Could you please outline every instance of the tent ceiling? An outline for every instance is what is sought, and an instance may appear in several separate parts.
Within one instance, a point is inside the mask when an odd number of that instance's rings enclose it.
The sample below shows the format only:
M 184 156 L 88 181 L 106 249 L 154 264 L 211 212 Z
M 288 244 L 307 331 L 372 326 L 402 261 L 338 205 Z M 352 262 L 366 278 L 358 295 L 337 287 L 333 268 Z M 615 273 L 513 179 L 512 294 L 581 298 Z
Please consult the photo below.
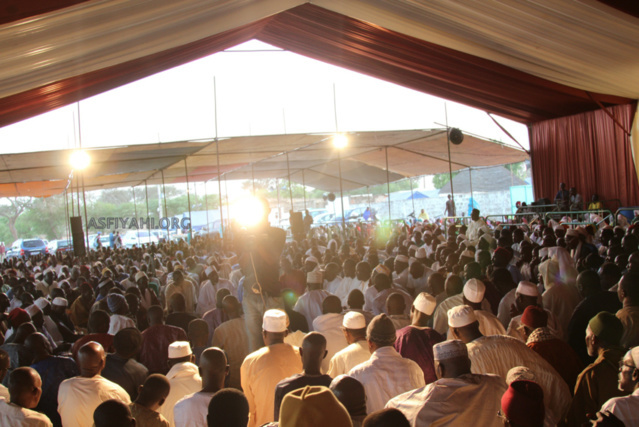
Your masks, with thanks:
M 289 173 L 292 181 L 327 191 L 339 191 L 340 159 L 343 189 L 350 190 L 397 180 L 407 177 L 448 171 L 448 158 L 446 133 L 441 129 L 401 131 L 361 132 L 349 134 L 349 146 L 338 153 L 332 146 L 331 135 L 317 134 L 274 135 L 230 138 L 218 141 L 162 143 L 90 150 L 92 164 L 84 173 L 85 189 L 90 190 L 145 185 L 161 185 L 163 181 L 168 184 L 186 182 L 187 169 L 189 182 L 217 179 L 217 144 L 219 148 L 220 173 L 228 179 L 275 178 L 288 179 Z M 67 185 L 70 168 L 68 161 L 71 150 L 0 155 L 0 197 L 34 196 L 45 197 L 63 192 Z M 523 151 L 466 134 L 463 143 L 459 146 L 451 145 L 452 170 L 525 161 L 529 157 Z M 386 171 L 386 151 L 388 151 L 388 175 Z
M 5 14 L 0 17 L 0 47 L 0 125 L 4 125 L 65 105 L 255 38 L 298 53 L 528 123 L 598 109 L 596 100 L 606 105 L 624 103 L 639 97 L 639 19 L 595 0 L 467 1 L 432 0 L 424 3 L 411 0 L 298 0 L 226 1 L 192 0 L 157 1 L 99 0 L 39 0 L 19 3 L 16 17 L 34 16 L 15 23 Z

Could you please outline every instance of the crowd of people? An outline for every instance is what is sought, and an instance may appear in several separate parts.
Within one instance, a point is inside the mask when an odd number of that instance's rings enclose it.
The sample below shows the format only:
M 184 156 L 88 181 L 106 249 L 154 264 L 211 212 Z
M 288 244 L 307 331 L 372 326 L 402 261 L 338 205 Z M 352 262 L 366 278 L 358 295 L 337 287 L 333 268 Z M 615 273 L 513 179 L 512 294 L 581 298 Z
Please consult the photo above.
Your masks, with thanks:
M 448 228 L 419 221 L 377 230 L 367 238 L 306 238 L 287 242 L 285 233 L 263 221 L 224 240 L 208 237 L 129 249 L 105 247 L 78 258 L 71 254 L 4 261 L 1 267 L 0 325 L 0 425 L 59 426 L 335 426 L 528 426 L 639 425 L 639 226 L 576 227 L 553 221 L 522 226 L 488 226 L 475 209 L 469 226 L 453 224 Z

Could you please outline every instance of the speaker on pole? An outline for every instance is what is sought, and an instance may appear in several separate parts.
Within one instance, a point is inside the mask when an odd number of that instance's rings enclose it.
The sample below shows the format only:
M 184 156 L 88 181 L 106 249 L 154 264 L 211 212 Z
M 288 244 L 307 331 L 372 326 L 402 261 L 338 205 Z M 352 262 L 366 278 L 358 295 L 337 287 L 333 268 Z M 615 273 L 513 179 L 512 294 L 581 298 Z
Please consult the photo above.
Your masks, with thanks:
M 75 256 L 83 256 L 86 254 L 86 250 L 84 234 L 82 224 L 82 219 L 79 215 L 74 217 L 70 217 L 71 232 L 72 236 L 74 252 Z
M 303 216 L 301 212 L 291 212 L 289 220 L 291 229 L 292 236 L 302 235 L 303 236 L 305 232 L 304 225 Z

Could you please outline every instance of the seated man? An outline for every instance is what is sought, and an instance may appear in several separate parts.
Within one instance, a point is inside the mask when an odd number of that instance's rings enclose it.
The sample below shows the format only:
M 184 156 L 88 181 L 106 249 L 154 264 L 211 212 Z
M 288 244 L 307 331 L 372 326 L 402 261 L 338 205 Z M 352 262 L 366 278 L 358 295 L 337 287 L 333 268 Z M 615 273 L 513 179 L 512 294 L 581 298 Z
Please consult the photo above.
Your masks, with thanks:
M 53 425 L 47 416 L 31 409 L 37 406 L 41 396 L 41 391 L 42 382 L 39 375 L 34 369 L 27 367 L 19 367 L 11 372 L 9 379 L 9 389 L 11 397 L 10 401 L 0 399 L 0 425 L 5 426 L 23 426 L 46 427 L 52 427 Z
M 210 401 L 208 406 L 207 423 L 208 427 L 244 427 L 248 425 L 249 411 L 249 405 L 247 400 L 243 393 L 236 389 L 227 388 L 221 390 L 214 394 Z
M 454 340 L 433 345 L 433 349 L 438 380 L 424 387 L 400 395 L 389 401 L 386 407 L 399 409 L 413 426 L 426 426 L 430 425 L 445 426 L 454 426 L 469 425 L 499 427 L 503 425 L 501 421 L 495 414 L 499 410 L 502 396 L 507 389 L 507 385 L 503 379 L 495 375 L 490 374 L 486 375 L 471 373 L 471 365 L 466 346 L 462 341 Z
M 612 398 L 607 401 L 601 408 L 600 413 L 609 412 L 615 416 L 627 426 L 639 424 L 639 368 L 639 347 L 635 347 L 627 352 L 621 362 L 619 372 L 618 387 L 620 391 L 631 394 L 627 396 Z
M 122 427 L 136 427 L 136 421 L 132 416 L 131 412 L 128 406 L 120 401 L 115 399 L 105 401 L 98 406 L 94 412 L 93 417 L 95 427 L 111 427 L 115 426 Z
M 137 400 L 129 405 L 132 415 L 139 426 L 158 427 L 168 427 L 170 425 L 164 416 L 159 413 L 159 410 L 164 403 L 170 392 L 170 384 L 168 380 L 164 375 L 158 374 L 151 374 L 140 388 Z

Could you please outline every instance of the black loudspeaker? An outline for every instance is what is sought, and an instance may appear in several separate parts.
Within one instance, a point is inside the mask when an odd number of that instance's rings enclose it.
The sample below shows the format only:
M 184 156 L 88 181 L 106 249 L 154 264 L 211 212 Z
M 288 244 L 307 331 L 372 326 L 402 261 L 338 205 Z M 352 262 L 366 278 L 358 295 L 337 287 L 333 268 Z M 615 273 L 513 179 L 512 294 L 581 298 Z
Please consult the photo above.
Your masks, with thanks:
M 72 236 L 74 252 L 75 256 L 84 256 L 86 253 L 84 234 L 82 226 L 82 220 L 80 216 L 70 217 L 71 232 Z
M 461 130 L 457 128 L 451 128 L 449 132 L 449 136 L 450 142 L 456 145 L 458 145 L 462 143 L 464 138 L 464 136 Z
M 291 230 L 292 235 L 304 235 L 304 224 L 303 217 L 301 212 L 292 212 L 289 219 Z
M 327 196 L 328 201 L 333 202 L 334 202 L 336 198 L 335 194 L 331 192 Z

